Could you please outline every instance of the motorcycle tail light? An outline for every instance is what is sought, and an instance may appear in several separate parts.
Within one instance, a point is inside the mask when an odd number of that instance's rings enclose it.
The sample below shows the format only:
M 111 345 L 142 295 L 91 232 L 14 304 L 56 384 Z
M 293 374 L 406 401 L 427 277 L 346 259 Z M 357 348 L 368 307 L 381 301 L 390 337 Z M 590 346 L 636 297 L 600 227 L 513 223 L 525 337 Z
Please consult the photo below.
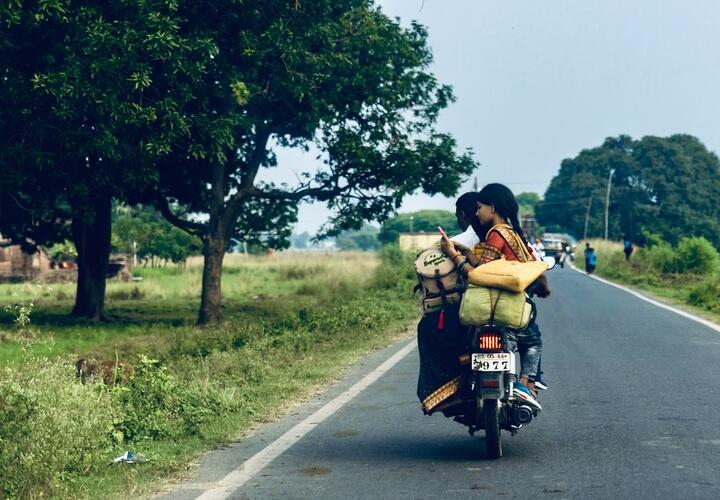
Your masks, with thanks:
M 487 332 L 481 333 L 478 337 L 478 346 L 481 351 L 493 352 L 496 351 L 502 351 L 503 347 L 502 336 L 495 332 Z

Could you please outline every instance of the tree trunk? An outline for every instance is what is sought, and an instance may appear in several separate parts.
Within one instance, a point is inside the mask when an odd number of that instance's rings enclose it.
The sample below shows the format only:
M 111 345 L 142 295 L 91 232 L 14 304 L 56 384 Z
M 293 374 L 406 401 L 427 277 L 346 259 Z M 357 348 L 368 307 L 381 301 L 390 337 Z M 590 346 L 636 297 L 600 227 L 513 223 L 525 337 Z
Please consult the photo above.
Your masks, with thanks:
M 218 229 L 211 231 L 204 239 L 203 249 L 204 261 L 202 284 L 202 292 L 201 303 L 197 325 L 219 324 L 222 320 L 221 301 L 222 296 L 221 291 L 221 287 L 222 265 L 226 248 L 226 238 L 223 231 Z
M 107 319 L 104 313 L 104 303 L 107 271 L 111 245 L 111 197 L 99 199 L 92 203 L 93 215 L 92 220 L 88 222 L 78 210 L 73 210 L 72 235 L 77 252 L 78 274 L 75 305 L 72 311 L 71 316 L 86 318 L 97 321 Z

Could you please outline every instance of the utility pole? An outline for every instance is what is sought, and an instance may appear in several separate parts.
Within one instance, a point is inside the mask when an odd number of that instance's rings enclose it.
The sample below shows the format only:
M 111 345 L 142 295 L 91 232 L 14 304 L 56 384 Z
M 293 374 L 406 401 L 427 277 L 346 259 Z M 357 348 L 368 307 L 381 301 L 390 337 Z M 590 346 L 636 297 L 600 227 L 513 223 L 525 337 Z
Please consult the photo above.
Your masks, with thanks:
M 413 233 L 414 231 L 414 216 L 410 216 L 410 233 Z
M 583 240 L 587 240 L 587 235 L 589 220 L 590 212 L 592 201 L 592 194 L 591 194 L 588 201 L 588 204 L 586 212 L 585 221 L 584 227 Z
M 609 216 L 609 204 L 612 178 L 615 172 L 615 169 L 611 169 L 609 174 L 608 181 L 606 196 L 605 217 L 605 229 L 604 238 L 607 242 L 608 238 Z
M 474 192 L 478 192 L 478 182 L 477 177 L 478 176 L 474 177 L 473 190 Z

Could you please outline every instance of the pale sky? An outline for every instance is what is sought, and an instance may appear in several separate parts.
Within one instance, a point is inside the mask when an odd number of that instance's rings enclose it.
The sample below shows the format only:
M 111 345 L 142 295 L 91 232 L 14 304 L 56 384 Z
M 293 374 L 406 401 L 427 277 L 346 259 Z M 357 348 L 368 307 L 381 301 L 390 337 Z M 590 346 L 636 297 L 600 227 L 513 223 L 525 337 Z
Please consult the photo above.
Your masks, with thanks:
M 461 148 L 472 147 L 480 164 L 475 175 L 480 186 L 490 182 L 504 182 L 516 192 L 533 191 L 542 195 L 564 158 L 573 157 L 582 149 L 600 145 L 606 137 L 624 133 L 635 137 L 691 133 L 716 152 L 720 149 L 720 0 L 383 0 L 378 2 L 386 13 L 407 25 L 413 18 L 427 27 L 435 61 L 432 70 L 441 82 L 452 85 L 458 101 L 442 113 L 437 129 L 454 134 Z M 281 152 L 279 168 L 262 178 L 289 181 L 313 161 L 295 152 Z M 329 213 L 321 204 L 303 205 L 295 232 L 316 231 Z M 455 200 L 418 194 L 406 198 L 400 212 L 432 208 L 452 209 Z M 464 189 L 472 189 L 472 177 Z

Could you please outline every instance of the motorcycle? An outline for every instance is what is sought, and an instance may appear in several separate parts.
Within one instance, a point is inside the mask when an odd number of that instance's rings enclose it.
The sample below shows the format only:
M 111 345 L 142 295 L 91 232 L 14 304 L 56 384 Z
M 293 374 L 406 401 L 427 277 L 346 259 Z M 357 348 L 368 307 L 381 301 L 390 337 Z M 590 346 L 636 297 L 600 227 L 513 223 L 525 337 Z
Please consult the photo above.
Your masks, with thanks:
M 468 326 L 467 336 L 469 348 L 469 356 L 462 360 L 467 368 L 465 380 L 469 380 L 469 386 L 465 388 L 466 396 L 462 404 L 445 411 L 445 415 L 467 426 L 470 434 L 474 435 L 478 430 L 484 430 L 487 456 L 493 460 L 502 456 L 501 430 L 509 431 L 513 435 L 539 415 L 542 408 L 534 398 L 528 398 L 524 392 L 515 388 L 519 369 L 516 331 L 497 325 Z M 536 312 L 534 303 L 528 298 L 532 305 L 531 325 L 534 321 Z M 551 257 L 546 257 L 550 270 L 556 261 Z M 527 290 L 529 297 L 533 295 L 532 288 Z

